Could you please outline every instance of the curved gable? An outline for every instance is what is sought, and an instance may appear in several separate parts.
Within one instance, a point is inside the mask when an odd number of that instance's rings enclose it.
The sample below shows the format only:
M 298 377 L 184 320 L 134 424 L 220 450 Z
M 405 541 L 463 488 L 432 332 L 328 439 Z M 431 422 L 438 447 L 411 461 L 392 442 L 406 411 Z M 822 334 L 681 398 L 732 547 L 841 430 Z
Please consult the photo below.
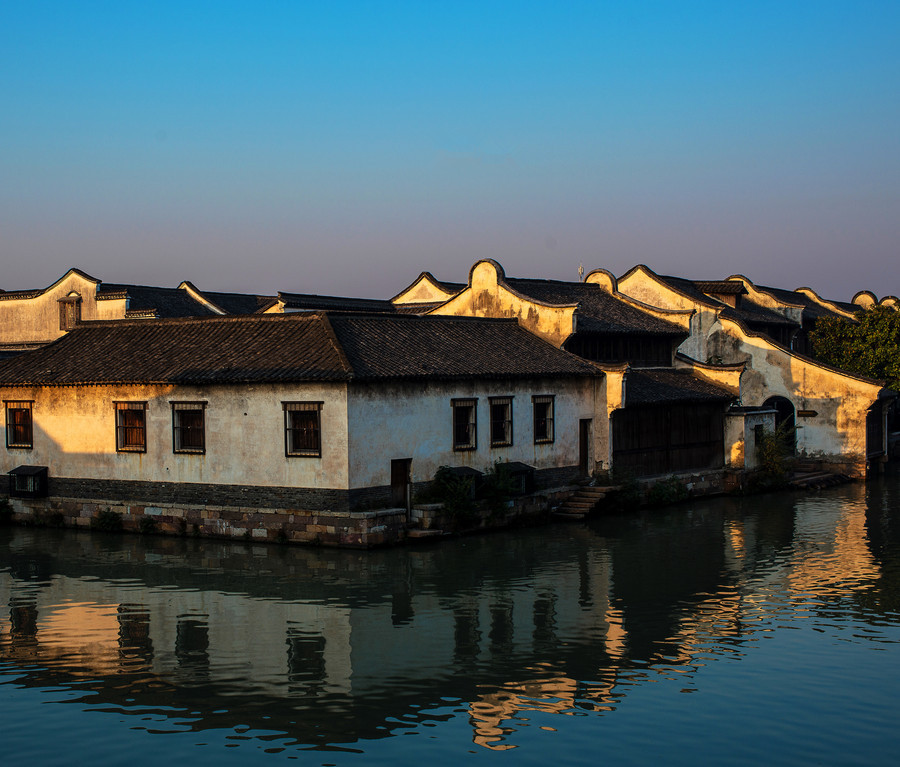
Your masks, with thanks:
M 430 312 L 430 315 L 516 318 L 520 325 L 559 348 L 574 331 L 577 304 L 555 305 L 534 300 L 520 294 L 505 283 L 505 274 L 501 265 L 494 260 L 483 260 L 476 263 L 470 271 L 468 286 L 440 306 Z
M 441 303 L 453 297 L 466 286 L 454 283 L 443 283 L 437 280 L 430 272 L 424 271 L 406 288 L 391 299 L 393 304 L 412 304 Z

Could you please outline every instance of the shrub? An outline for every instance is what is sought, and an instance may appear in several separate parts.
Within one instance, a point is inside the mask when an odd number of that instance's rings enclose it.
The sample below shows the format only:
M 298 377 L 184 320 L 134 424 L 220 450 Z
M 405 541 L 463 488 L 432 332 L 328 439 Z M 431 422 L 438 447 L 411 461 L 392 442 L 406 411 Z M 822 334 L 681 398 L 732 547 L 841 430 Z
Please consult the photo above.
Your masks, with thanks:
M 484 474 L 484 479 L 478 493 L 484 500 L 486 505 L 492 516 L 498 515 L 504 512 L 516 489 L 515 483 L 507 465 L 501 461 L 496 461 Z
M 65 517 L 63 513 L 59 511 L 56 511 L 49 514 L 47 518 L 47 525 L 54 527 L 65 527 Z
M 648 505 L 657 507 L 669 505 L 686 499 L 689 494 L 687 489 L 683 483 L 673 476 L 663 480 L 659 481 L 652 485 L 647 493 L 647 501 Z
M 794 430 L 783 423 L 773 430 L 761 429 L 756 435 L 756 453 L 759 466 L 755 475 L 751 480 L 751 489 L 760 491 L 785 487 L 788 480 L 788 457 L 792 453 L 791 446 L 794 441 Z
M 123 522 L 122 515 L 110 509 L 105 509 L 100 511 L 96 517 L 92 518 L 91 527 L 94 529 L 106 532 L 120 532 L 123 528 Z
M 435 501 L 443 504 L 445 513 L 450 520 L 458 525 L 472 521 L 475 515 L 475 505 L 473 497 L 473 478 L 457 475 L 448 466 L 443 466 L 438 469 L 432 482 L 430 495 Z
M 641 505 L 643 496 L 640 484 L 630 472 L 614 469 L 608 474 L 610 485 L 620 488 L 610 496 L 610 504 L 613 509 L 618 510 L 632 509 Z

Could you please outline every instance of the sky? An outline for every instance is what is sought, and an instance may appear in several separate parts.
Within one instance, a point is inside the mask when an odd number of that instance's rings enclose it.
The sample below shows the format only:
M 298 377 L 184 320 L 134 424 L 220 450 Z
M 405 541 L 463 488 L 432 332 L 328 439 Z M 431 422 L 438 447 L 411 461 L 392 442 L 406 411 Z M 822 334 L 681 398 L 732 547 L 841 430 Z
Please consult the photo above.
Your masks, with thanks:
M 475 261 L 493 257 L 509 276 L 575 280 L 580 264 L 621 274 L 640 262 L 663 274 L 709 280 L 742 273 L 761 286 L 811 287 L 826 297 L 847 301 L 858 289 L 900 296 L 900 2 L 893 0 L 559 2 L 435 0 L 412 2 L 168 0 L 113 2 L 0 0 L 0 289 L 46 288 L 74 266 L 105 282 L 173 286 L 189 279 L 202 290 L 311 293 L 388 298 L 428 270 L 441 280 L 464 282 Z

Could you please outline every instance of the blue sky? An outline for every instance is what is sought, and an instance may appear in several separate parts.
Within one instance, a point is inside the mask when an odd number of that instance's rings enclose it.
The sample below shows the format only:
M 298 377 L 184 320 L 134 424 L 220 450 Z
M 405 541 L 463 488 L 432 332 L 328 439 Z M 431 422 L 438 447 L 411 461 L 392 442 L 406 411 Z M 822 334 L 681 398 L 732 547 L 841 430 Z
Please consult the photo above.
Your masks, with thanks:
M 56 2 L 1 0 L 0 22 L 0 289 L 43 288 L 74 265 L 103 280 L 175 286 L 185 278 L 206 290 L 285 291 L 390 297 L 426 269 L 443 279 L 461 281 L 479 258 L 498 259 L 510 276 L 576 279 L 579 264 L 621 274 L 636 263 L 689 278 L 717 279 L 740 271 L 758 283 L 792 288 L 807 284 L 830 298 L 848 299 L 859 289 L 900 295 L 900 2 L 763 2 L 283 2 Z

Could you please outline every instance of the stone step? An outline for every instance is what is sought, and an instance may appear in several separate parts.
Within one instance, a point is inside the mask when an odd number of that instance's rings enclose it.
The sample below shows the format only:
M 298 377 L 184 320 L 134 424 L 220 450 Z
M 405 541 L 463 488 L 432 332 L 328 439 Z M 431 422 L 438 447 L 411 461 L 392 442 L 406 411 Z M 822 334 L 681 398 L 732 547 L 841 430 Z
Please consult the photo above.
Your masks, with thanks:
M 848 477 L 842 474 L 836 474 L 821 471 L 812 473 L 796 475 L 790 481 L 791 486 L 807 489 L 817 489 L 834 486 L 847 483 L 851 481 Z
M 588 508 L 595 506 L 600 499 L 588 498 L 571 497 L 565 501 L 563 505 Z

